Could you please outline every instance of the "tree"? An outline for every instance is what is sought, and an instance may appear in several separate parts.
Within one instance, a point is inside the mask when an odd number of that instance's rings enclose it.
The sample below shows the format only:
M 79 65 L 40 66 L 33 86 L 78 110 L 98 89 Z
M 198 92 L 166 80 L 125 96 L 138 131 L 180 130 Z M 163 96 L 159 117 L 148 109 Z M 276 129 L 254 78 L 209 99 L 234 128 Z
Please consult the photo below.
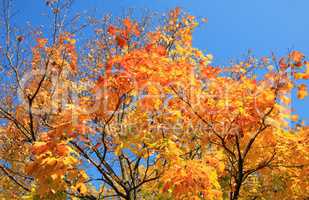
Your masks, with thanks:
M 10 1 L 4 1 L 3 14 L 5 23 L 2 64 L 2 80 L 0 116 L 3 123 L 0 130 L 1 138 L 1 194 L 3 198 L 56 199 L 104 199 L 108 198 L 133 199 L 278 199 L 307 199 L 309 194 L 300 188 L 308 187 L 308 127 L 300 123 L 293 127 L 291 121 L 300 122 L 291 109 L 289 94 L 296 88 L 299 99 L 303 99 L 307 94 L 306 84 L 299 79 L 308 79 L 309 65 L 301 51 L 293 51 L 278 60 L 274 55 L 258 59 L 250 55 L 242 61 L 227 67 L 210 65 L 213 57 L 192 46 L 192 34 L 198 23 L 196 18 L 183 12 L 179 8 L 173 9 L 161 22 L 154 22 L 149 15 L 138 21 L 128 15 L 112 23 L 112 18 L 107 16 L 100 20 L 91 18 L 89 22 L 94 34 L 83 44 L 79 40 L 80 31 L 88 25 L 83 24 L 70 31 L 63 21 L 63 11 L 69 9 L 70 1 L 47 1 L 47 6 L 51 8 L 54 21 L 50 37 L 35 33 L 33 41 L 21 32 L 12 30 L 10 23 Z M 26 45 L 27 41 L 32 45 L 30 50 Z M 156 29 L 150 28 L 155 23 Z

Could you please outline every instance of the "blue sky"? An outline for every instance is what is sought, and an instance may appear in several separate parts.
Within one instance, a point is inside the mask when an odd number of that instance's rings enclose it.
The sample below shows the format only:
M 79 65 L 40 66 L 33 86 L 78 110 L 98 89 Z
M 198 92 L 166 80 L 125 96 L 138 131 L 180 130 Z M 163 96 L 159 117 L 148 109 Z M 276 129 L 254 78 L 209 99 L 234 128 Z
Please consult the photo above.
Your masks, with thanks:
M 197 17 L 208 17 L 209 23 L 197 29 L 194 39 L 194 45 L 213 54 L 215 59 L 215 64 L 226 64 L 232 59 L 236 59 L 246 54 L 250 48 L 256 56 L 270 55 L 271 52 L 281 55 L 286 54 L 289 49 L 300 50 L 309 56 L 309 11 L 309 0 L 203 0 L 104 0 L 75 0 L 72 11 L 96 10 L 95 12 L 98 17 L 108 13 L 115 15 L 121 15 L 126 8 L 134 8 L 138 11 L 144 8 L 148 8 L 153 11 L 164 12 L 177 6 Z M 16 0 L 16 4 L 18 12 L 16 18 L 18 24 L 25 24 L 27 20 L 34 24 L 47 24 L 47 17 L 42 14 L 47 11 L 43 0 Z M 305 101 L 293 103 L 296 109 L 301 109 L 300 116 L 309 119 L 308 98 Z
M 211 0 L 119 0 L 75 0 L 74 10 L 79 11 L 96 9 L 97 15 L 109 13 L 116 15 L 121 15 L 126 8 L 135 8 L 138 10 L 144 8 L 148 8 L 155 11 L 163 12 L 178 6 L 182 8 L 186 11 L 198 17 L 206 17 L 210 20 L 207 25 L 197 31 L 194 42 L 199 48 L 203 48 L 214 54 L 217 62 L 222 63 L 226 63 L 230 59 L 237 58 L 246 53 L 248 49 L 252 49 L 256 55 L 263 55 L 268 54 L 272 51 L 283 54 L 287 52 L 289 48 L 298 49 L 309 55 L 309 39 L 308 35 L 309 29 L 309 1 L 307 0 Z M 31 21 L 35 23 L 46 23 L 45 19 L 42 15 L 46 9 L 43 0 L 16 0 L 19 13 L 19 18 L 23 21 Z

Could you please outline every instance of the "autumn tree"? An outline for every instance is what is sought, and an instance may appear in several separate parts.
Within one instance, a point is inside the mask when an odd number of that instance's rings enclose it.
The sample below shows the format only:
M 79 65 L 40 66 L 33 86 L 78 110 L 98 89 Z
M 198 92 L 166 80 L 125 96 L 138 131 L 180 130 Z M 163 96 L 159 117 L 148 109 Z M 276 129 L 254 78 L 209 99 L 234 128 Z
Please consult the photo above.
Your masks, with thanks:
M 259 58 L 249 55 L 244 59 L 229 66 L 212 66 L 212 56 L 192 46 L 192 35 L 200 20 L 176 8 L 156 22 L 149 12 L 140 19 L 129 14 L 117 19 L 107 15 L 101 19 L 91 18 L 76 24 L 77 15 L 64 22 L 66 12 L 70 11 L 71 1 L 45 1 L 50 9 L 53 23 L 49 30 L 31 29 L 28 34 L 12 26 L 11 1 L 3 0 L 3 22 L 1 50 L 1 70 L 0 142 L 1 198 L 9 199 L 163 199 L 308 199 L 308 129 L 291 108 L 290 93 L 297 92 L 298 99 L 303 99 L 307 94 L 306 81 L 309 76 L 309 64 L 301 52 L 294 50 L 279 59 L 275 55 Z M 91 32 L 86 41 L 79 38 L 84 29 Z

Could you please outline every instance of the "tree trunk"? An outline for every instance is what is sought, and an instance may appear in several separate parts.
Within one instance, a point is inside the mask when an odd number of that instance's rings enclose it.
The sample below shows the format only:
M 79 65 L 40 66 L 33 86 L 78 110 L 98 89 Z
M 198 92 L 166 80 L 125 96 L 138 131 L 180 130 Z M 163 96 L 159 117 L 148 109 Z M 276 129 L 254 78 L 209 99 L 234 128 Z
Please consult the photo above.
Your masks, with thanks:
M 235 190 L 232 194 L 231 199 L 234 200 L 238 200 L 240 191 L 242 185 L 243 177 L 243 163 L 242 158 L 240 161 L 239 159 L 238 166 L 238 171 L 237 175 L 236 184 Z
M 136 195 L 136 191 L 134 190 L 130 190 L 132 191 L 127 191 L 126 194 L 126 200 L 136 200 L 137 199 Z

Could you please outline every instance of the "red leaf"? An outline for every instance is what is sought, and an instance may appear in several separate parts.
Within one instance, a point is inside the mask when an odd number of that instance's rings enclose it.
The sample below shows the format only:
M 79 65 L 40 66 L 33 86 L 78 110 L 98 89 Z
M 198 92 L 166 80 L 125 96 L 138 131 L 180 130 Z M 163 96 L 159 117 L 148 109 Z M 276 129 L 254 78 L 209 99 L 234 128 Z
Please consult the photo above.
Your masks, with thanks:
M 110 25 L 107 30 L 109 34 L 114 35 L 118 32 L 117 28 L 113 27 L 115 26 Z
M 127 45 L 127 44 L 126 40 L 122 37 L 120 36 L 116 36 L 116 40 L 118 45 L 123 48 L 123 47 Z
M 279 61 L 279 64 L 280 68 L 285 69 L 289 66 L 286 64 L 286 59 L 285 58 L 281 58 Z

